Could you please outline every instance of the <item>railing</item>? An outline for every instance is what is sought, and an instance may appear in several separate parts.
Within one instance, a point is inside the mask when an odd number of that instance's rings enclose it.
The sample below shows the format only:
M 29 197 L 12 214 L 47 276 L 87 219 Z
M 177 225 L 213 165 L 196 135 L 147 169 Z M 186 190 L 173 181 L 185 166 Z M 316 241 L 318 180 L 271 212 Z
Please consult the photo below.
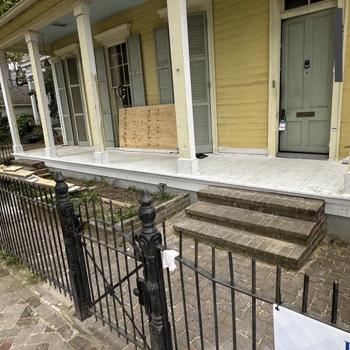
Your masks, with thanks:
M 8 144 L 9 145 L 0 145 L 0 164 L 5 164 L 5 165 L 9 164 L 10 161 L 14 159 L 12 152 L 13 152 L 12 145 Z

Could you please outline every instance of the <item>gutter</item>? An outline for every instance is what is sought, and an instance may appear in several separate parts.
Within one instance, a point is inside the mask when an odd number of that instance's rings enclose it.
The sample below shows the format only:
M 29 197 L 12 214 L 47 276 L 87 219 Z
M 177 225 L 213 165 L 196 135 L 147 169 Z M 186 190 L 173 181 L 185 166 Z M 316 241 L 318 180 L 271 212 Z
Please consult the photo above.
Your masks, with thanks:
M 19 2 L 2 16 L 0 18 L 0 27 L 4 26 L 6 24 L 18 16 L 27 9 L 40 0 L 22 0 Z

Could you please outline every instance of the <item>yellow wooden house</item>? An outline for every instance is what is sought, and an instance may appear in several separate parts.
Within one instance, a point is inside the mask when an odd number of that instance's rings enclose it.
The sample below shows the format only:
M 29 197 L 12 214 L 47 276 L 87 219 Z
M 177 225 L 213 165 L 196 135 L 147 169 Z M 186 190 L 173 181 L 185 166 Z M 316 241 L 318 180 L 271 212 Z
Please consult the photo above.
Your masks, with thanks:
M 348 0 L 78 0 L 22 0 L 0 19 L 0 34 L 1 84 L 11 128 L 15 156 L 44 160 L 56 168 L 74 164 L 87 173 L 98 167 L 96 174 L 101 174 L 102 169 L 122 167 L 122 160 L 112 162 L 117 151 L 133 152 L 143 159 L 149 157 L 151 166 L 163 154 L 172 155 L 161 159 L 170 166 L 163 172 L 168 176 L 193 176 L 205 172 L 208 161 L 201 167 L 199 159 L 205 154 L 211 159 L 221 155 L 250 155 L 269 159 L 282 156 L 329 159 L 327 167 L 342 175 L 341 182 L 350 189 L 350 181 L 343 166 L 339 172 L 337 161 L 347 157 L 350 139 L 350 32 L 348 27 L 350 7 Z M 29 52 L 46 148 L 39 153 L 24 153 L 19 138 L 7 82 L 6 51 Z M 39 55 L 49 55 L 53 71 L 64 145 L 57 148 L 54 142 Z M 221 158 L 222 163 L 238 167 L 240 158 Z M 91 157 L 80 161 L 72 156 L 80 150 Z M 298 164 L 301 174 L 308 163 Z M 153 173 L 161 172 L 160 168 L 154 168 Z

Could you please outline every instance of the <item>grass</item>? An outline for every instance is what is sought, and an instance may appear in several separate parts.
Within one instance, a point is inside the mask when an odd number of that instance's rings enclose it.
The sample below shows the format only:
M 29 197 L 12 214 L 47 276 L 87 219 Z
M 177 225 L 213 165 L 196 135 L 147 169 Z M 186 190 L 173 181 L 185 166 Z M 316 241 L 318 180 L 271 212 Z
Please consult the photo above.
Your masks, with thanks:
M 0 262 L 2 262 L 8 267 L 13 270 L 17 271 L 21 271 L 25 270 L 29 272 L 30 272 L 26 279 L 29 284 L 37 284 L 44 281 L 40 274 L 34 273 L 30 271 L 26 265 L 22 263 L 20 259 L 13 255 L 3 250 L 0 250 Z
M 26 267 L 17 257 L 2 250 L 0 250 L 0 260 L 4 262 L 6 266 L 7 266 L 16 270 L 22 270 L 26 269 Z

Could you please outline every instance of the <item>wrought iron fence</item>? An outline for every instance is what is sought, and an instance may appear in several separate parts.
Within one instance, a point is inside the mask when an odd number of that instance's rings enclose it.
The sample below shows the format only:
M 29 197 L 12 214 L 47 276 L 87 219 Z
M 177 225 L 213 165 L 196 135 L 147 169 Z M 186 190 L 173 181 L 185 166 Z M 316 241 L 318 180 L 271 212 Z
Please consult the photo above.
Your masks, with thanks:
M 66 257 L 65 249 L 63 245 L 62 232 L 58 217 L 53 192 L 37 186 L 4 176 L 0 176 L 0 248 L 16 256 L 20 261 L 28 266 L 34 273 L 38 274 L 61 291 L 65 293 L 71 294 L 71 287 L 68 275 L 68 268 L 66 262 Z
M 12 145 L 8 144 L 9 145 L 0 145 L 0 164 L 8 164 L 11 160 L 15 159 L 14 158 L 12 154 L 13 150 L 12 149 Z
M 154 222 L 156 213 L 149 194 L 145 192 L 140 201 L 139 217 L 142 223 L 141 232 L 124 230 L 123 210 L 101 200 L 81 202 L 74 207 L 68 193 L 68 188 L 62 176 L 58 176 L 55 193 L 30 184 L 0 176 L 0 247 L 13 254 L 61 291 L 72 297 L 77 317 L 82 320 L 94 317 L 119 336 L 124 338 L 131 347 L 143 349 L 195 349 L 220 348 L 246 349 L 273 348 L 273 327 L 271 314 L 273 305 L 278 308 L 282 305 L 309 316 L 310 276 L 303 276 L 302 296 L 298 307 L 284 303 L 284 291 L 288 289 L 288 284 L 283 288 L 283 273 L 279 266 L 270 268 L 268 276 L 259 272 L 259 264 L 255 259 L 241 261 L 242 269 L 236 269 L 236 258 L 231 251 L 224 251 L 202 243 L 197 239 L 186 239 L 182 233 L 178 236 L 168 234 L 165 221 L 158 230 Z M 330 294 L 330 318 L 322 322 L 339 327 L 344 327 L 338 322 L 339 286 L 335 281 Z M 161 256 L 167 249 L 177 249 L 180 255 L 176 258 L 178 268 L 175 273 L 163 268 Z M 263 284 L 269 284 L 268 293 L 262 288 Z M 270 336 L 266 344 L 266 333 Z

